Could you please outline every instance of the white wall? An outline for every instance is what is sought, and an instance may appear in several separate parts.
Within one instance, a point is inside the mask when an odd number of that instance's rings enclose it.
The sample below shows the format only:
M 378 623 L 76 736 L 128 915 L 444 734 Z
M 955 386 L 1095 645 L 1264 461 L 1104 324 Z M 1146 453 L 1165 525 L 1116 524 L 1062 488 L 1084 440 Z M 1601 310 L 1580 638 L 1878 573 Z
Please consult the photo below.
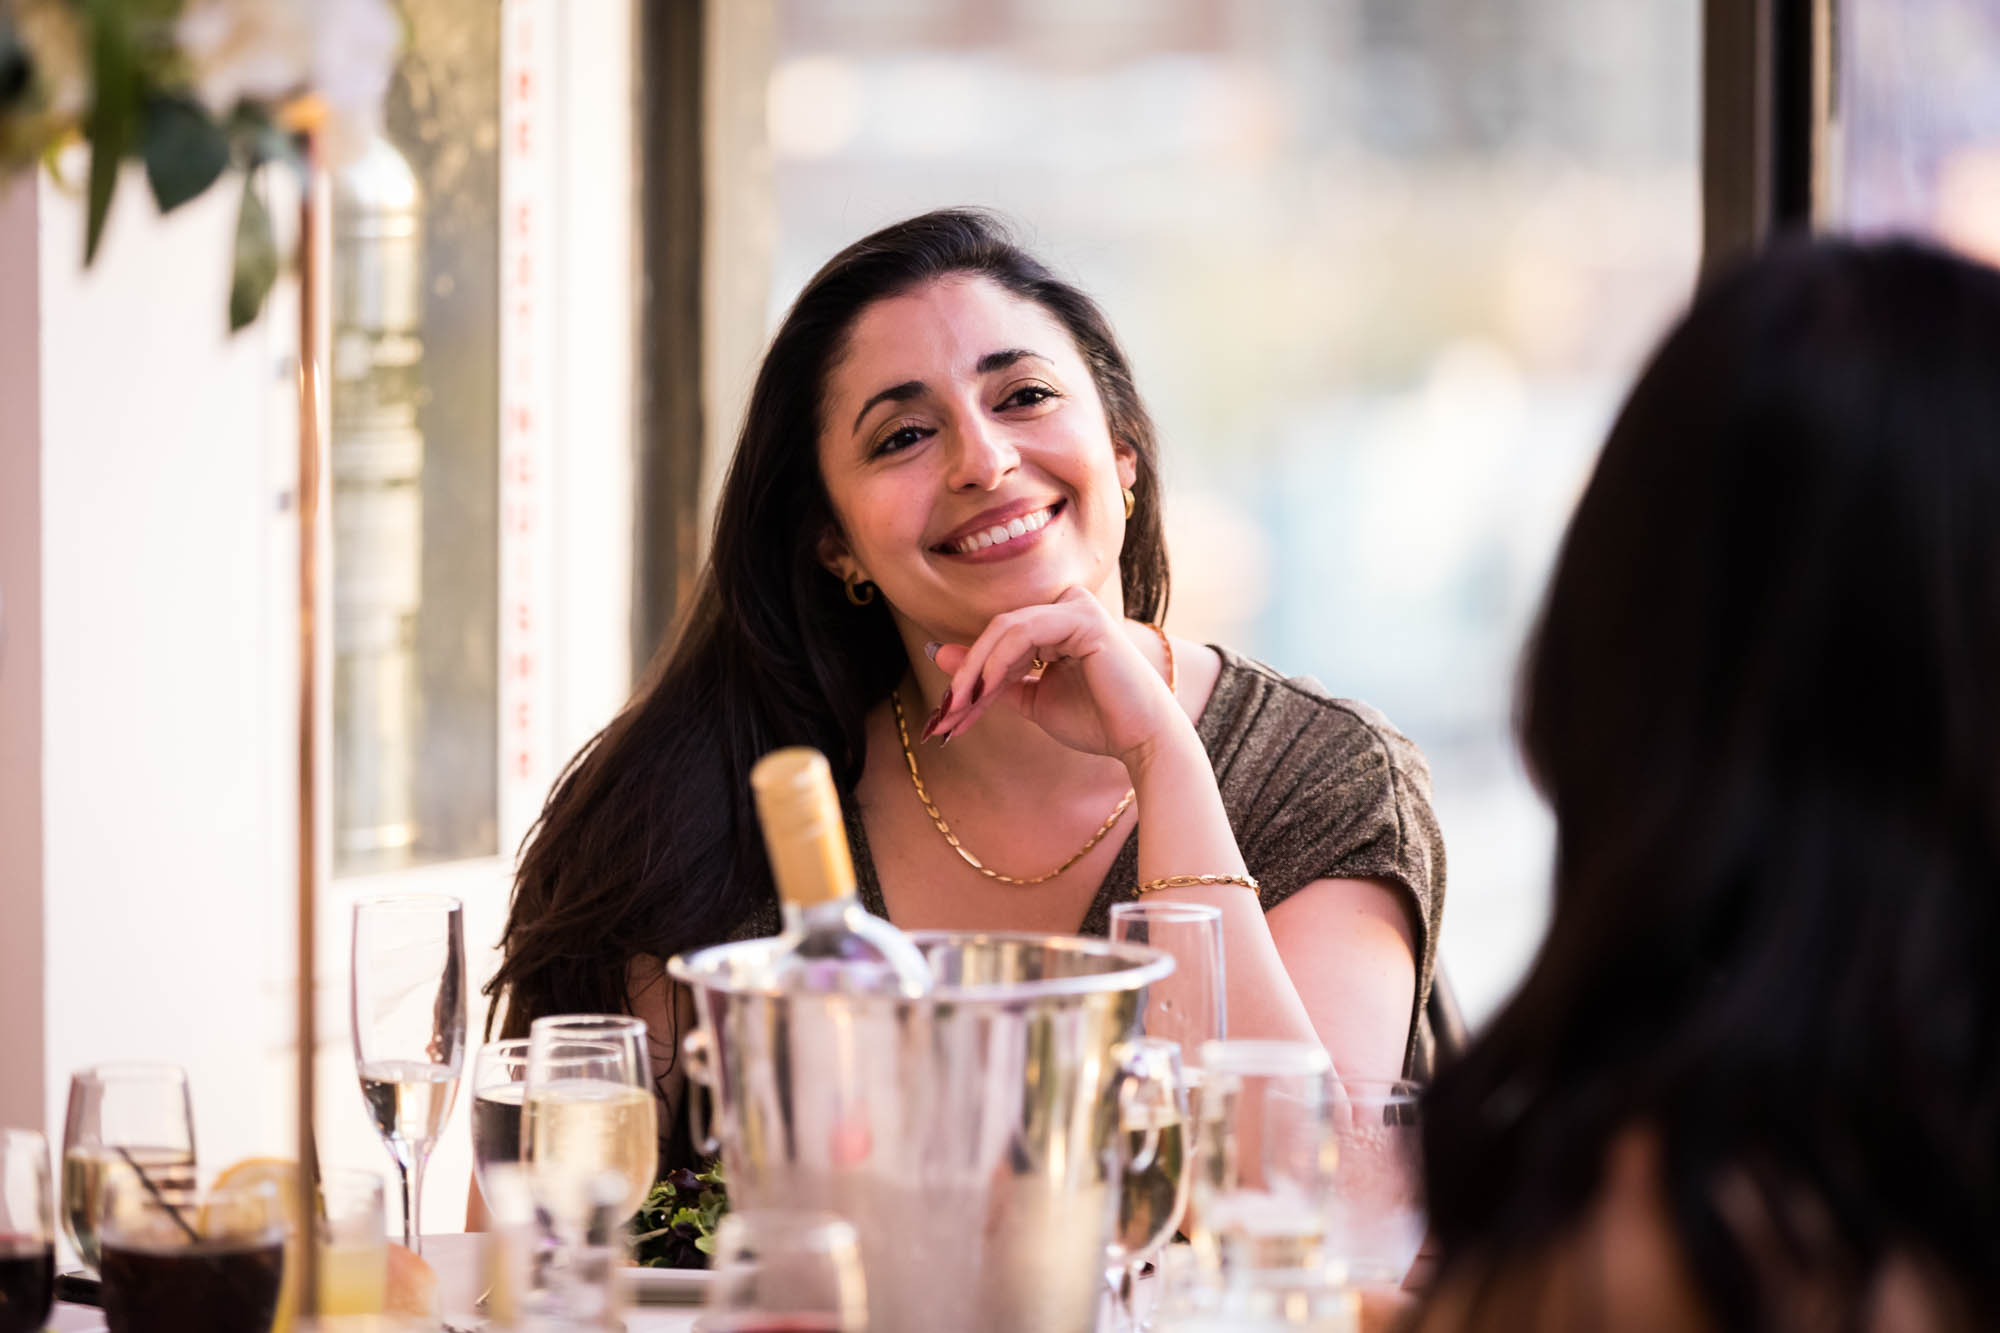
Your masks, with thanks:
M 160 220 L 136 170 L 124 180 L 94 269 L 81 271 L 82 202 L 45 182 L 40 186 L 41 802 L 47 1124 L 59 1134 L 68 1072 L 83 1064 L 116 1059 L 166 1059 L 186 1065 L 193 1083 L 199 1152 L 207 1163 L 281 1145 L 289 956 L 290 751 L 273 609 L 284 605 L 293 517 L 285 498 L 290 477 L 273 448 L 287 437 L 291 343 L 274 317 L 230 339 L 224 309 L 237 195 L 227 182 L 171 219 Z

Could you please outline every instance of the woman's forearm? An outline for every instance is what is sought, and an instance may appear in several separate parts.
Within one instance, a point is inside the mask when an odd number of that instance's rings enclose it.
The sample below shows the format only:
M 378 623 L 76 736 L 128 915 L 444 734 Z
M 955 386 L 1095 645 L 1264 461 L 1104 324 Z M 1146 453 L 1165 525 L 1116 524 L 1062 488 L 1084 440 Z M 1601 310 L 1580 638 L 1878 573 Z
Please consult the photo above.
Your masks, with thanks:
M 1137 796 L 1140 884 L 1176 875 L 1245 874 L 1245 864 L 1226 813 L 1208 757 L 1192 725 L 1173 728 L 1145 752 L 1126 761 Z M 1146 900 L 1208 903 L 1221 909 L 1229 1036 L 1317 1041 L 1314 1025 L 1284 967 L 1256 894 L 1238 884 L 1157 889 Z

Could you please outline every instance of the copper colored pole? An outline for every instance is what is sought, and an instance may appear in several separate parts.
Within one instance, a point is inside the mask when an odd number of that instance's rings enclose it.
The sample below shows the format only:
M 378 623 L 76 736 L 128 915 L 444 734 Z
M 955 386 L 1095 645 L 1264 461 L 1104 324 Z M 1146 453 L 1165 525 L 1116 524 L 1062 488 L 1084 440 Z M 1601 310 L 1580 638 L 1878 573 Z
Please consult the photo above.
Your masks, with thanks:
M 298 673 L 297 970 L 298 981 L 296 1050 L 298 1247 L 301 1264 L 298 1316 L 305 1320 L 318 1312 L 317 1183 L 314 1128 L 316 1037 L 316 956 L 317 822 L 316 771 L 317 577 L 319 485 L 320 360 L 319 271 L 320 238 L 315 206 L 316 180 L 312 139 L 306 137 L 300 208 L 299 262 L 298 577 Z

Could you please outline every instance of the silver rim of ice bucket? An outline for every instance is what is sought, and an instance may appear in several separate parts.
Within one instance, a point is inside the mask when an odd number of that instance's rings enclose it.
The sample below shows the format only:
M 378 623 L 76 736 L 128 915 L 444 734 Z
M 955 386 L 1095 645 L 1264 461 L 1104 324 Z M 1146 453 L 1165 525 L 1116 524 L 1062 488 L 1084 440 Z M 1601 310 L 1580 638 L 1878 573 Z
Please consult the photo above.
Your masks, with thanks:
M 909 936 L 921 949 L 940 944 L 972 945 L 979 944 L 1063 945 L 1067 951 L 1094 957 L 1120 959 L 1128 964 L 1114 971 L 972 986 L 938 985 L 924 1002 L 973 1000 L 999 1003 L 1059 996 L 1085 995 L 1149 985 L 1172 973 L 1175 963 L 1171 955 L 1160 949 L 1096 937 L 1023 932 L 913 931 Z M 665 966 L 669 975 L 680 983 L 737 995 L 767 995 L 779 993 L 771 988 L 728 984 L 715 968 L 715 959 L 744 947 L 742 941 L 671 957 Z M 894 997 L 858 997 L 854 1000 L 878 998 L 891 1003 L 911 1003 Z M 1120 984 L 1106 985 L 1114 977 Z

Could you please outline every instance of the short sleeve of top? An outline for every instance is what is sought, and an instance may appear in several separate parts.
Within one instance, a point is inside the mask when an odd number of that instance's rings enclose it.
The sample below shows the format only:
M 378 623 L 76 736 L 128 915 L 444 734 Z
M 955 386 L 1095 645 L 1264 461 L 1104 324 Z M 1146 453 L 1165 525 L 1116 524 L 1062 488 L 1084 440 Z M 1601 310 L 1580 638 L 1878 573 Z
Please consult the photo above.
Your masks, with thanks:
M 1431 1056 L 1429 1032 L 1422 1018 L 1432 979 L 1445 890 L 1445 845 L 1431 806 L 1429 769 L 1419 750 L 1377 711 L 1356 701 L 1337 699 L 1309 678 L 1293 678 L 1220 648 L 1224 668 L 1199 724 L 1237 840 L 1267 911 L 1318 878 L 1366 878 L 1384 883 L 1404 902 L 1416 948 L 1417 980 L 1405 1067 L 1410 1074 L 1428 1074 Z

